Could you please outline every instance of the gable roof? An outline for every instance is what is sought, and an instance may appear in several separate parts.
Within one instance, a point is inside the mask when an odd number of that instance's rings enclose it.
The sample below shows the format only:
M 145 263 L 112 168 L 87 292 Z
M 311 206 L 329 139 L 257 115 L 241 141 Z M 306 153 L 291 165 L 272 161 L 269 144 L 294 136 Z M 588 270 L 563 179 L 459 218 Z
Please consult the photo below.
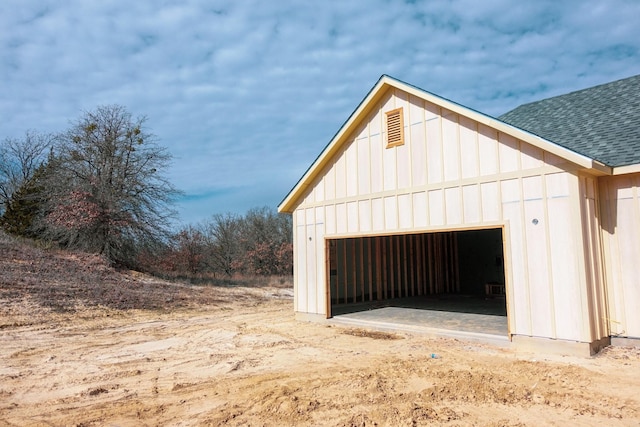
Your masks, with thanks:
M 297 202 L 304 194 L 313 181 L 322 171 L 343 144 L 347 142 L 350 135 L 376 106 L 389 89 L 395 88 L 426 101 L 471 119 L 556 155 L 582 167 L 601 174 L 611 174 L 613 170 L 603 164 L 568 148 L 554 143 L 534 134 L 492 117 L 456 103 L 386 75 L 382 75 L 378 81 L 303 175 L 278 206 L 278 211 L 292 213 L 295 208 Z
M 508 123 L 612 167 L 634 165 L 640 163 L 640 75 L 522 105 L 498 118 Z

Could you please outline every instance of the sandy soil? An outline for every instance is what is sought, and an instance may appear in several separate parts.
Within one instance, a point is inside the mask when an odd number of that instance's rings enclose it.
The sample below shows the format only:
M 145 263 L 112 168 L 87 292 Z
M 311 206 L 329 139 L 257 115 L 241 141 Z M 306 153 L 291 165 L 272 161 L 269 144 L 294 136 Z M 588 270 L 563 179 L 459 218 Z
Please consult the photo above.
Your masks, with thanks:
M 290 288 L 209 288 L 218 302 L 169 310 L 118 309 L 105 306 L 75 304 L 74 310 L 55 311 L 29 299 L 0 299 L 0 426 L 51 425 L 172 425 L 242 425 L 403 426 L 426 425 L 468 426 L 473 425 L 506 426 L 552 425 L 617 426 L 640 425 L 640 348 L 609 348 L 594 358 L 546 357 L 519 354 L 486 345 L 400 333 L 393 334 L 294 321 Z

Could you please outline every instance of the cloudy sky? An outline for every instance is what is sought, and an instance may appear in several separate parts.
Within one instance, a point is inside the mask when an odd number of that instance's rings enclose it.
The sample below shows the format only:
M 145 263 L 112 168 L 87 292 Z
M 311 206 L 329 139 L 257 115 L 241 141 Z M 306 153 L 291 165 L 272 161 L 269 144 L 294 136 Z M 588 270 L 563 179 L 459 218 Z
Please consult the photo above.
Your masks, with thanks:
M 193 223 L 223 212 L 244 213 L 248 208 L 278 204 L 383 73 L 495 117 L 523 103 L 640 74 L 640 2 L 636 0 L 534 1 L 497 0 L 403 1 L 386 0 L 330 1 L 100 0 L 3 0 L 0 4 L 0 139 L 21 137 L 27 129 L 51 133 L 69 128 L 69 123 L 99 105 L 122 104 L 135 116 L 148 116 L 147 127 L 175 157 L 167 177 L 186 194 L 177 205 L 182 223 Z

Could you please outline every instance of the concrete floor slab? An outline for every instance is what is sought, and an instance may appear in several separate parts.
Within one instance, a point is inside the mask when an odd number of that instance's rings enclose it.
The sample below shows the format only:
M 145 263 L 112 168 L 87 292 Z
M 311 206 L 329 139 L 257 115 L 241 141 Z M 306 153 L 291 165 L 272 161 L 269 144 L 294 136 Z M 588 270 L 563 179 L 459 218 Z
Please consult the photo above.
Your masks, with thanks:
M 384 306 L 373 304 L 365 304 L 351 305 L 351 311 L 346 306 L 334 311 L 334 317 L 330 319 L 332 323 L 392 331 L 406 331 L 437 336 L 451 337 L 481 341 L 504 345 L 509 343 L 505 301 L 463 298 L 410 298 L 384 301 Z

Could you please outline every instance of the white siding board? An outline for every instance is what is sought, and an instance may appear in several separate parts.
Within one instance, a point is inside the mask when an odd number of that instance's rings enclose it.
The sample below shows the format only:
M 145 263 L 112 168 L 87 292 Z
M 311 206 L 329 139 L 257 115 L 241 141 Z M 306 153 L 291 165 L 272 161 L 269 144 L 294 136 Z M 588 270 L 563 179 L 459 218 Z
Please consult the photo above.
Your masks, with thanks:
M 585 337 L 581 336 L 583 316 L 581 308 L 581 297 L 577 287 L 577 280 L 578 274 L 574 258 L 576 249 L 574 246 L 571 231 L 575 221 L 571 214 L 570 197 L 555 196 L 549 199 L 547 205 L 549 226 L 551 257 L 553 289 L 554 300 L 562 303 L 561 308 L 556 310 L 556 334 L 558 338 L 578 340 Z
M 478 185 L 469 185 L 462 187 L 463 205 L 463 217 L 464 223 L 474 224 L 481 221 L 480 195 Z
M 405 112 L 405 116 L 407 111 L 408 112 L 409 108 L 409 94 L 401 90 L 396 90 L 394 91 L 395 101 L 395 108 L 402 108 Z M 407 117 L 405 117 L 406 121 Z
M 380 110 L 376 110 L 378 111 L 373 112 L 369 120 L 369 136 L 377 135 L 379 136 L 382 132 L 382 115 Z
M 379 133 L 370 137 L 371 172 L 371 193 L 378 193 L 383 191 L 384 185 L 383 181 L 384 177 L 383 178 L 382 156 L 384 148 L 383 149 L 381 136 Z
M 524 143 L 520 143 L 521 153 L 521 164 L 523 170 L 534 169 L 539 168 L 543 166 L 543 153 L 541 149 L 534 146 L 530 144 Z
M 316 312 L 317 308 L 316 291 L 317 293 L 316 270 L 316 253 L 315 248 L 316 244 L 315 235 L 315 231 L 316 225 L 312 224 L 306 226 L 306 235 L 307 237 L 305 243 L 307 247 L 305 256 L 306 258 L 306 282 L 307 286 L 305 298 L 305 304 L 307 308 L 307 311 Z
M 409 124 L 412 125 L 415 123 L 421 123 L 424 119 L 424 101 L 416 96 L 410 96 L 409 101 Z
M 510 252 L 507 256 L 509 263 L 509 269 L 512 298 L 515 304 L 511 312 L 513 329 L 510 333 L 524 335 L 531 335 L 531 318 L 527 272 L 525 261 L 526 259 L 524 228 L 522 222 L 522 206 L 520 194 L 520 186 L 517 179 L 501 181 L 502 217 L 509 224 Z
M 335 178 L 336 168 L 335 162 L 333 162 L 326 170 L 325 174 L 323 176 L 322 181 L 324 184 L 324 188 L 325 200 L 331 201 L 335 199 L 336 196 L 335 189 L 336 182 Z
M 339 199 L 346 197 L 346 156 L 344 151 L 342 151 L 336 161 L 335 168 L 336 172 L 335 183 L 335 197 Z
M 385 230 L 394 230 L 398 228 L 397 207 L 397 203 L 395 195 L 390 197 L 385 197 L 384 200 Z
M 365 195 L 371 193 L 371 157 L 369 149 L 369 138 L 364 138 L 359 140 L 358 141 L 358 160 L 357 164 L 358 172 L 357 178 L 358 182 L 358 189 L 357 193 L 360 195 Z
M 448 111 L 443 111 L 442 124 L 443 156 L 443 162 L 444 178 L 445 182 L 457 180 L 460 178 L 460 173 L 459 169 L 460 163 L 460 153 L 458 137 L 458 130 L 457 115 Z
M 498 148 L 497 135 L 496 131 L 483 125 L 479 125 L 478 128 L 479 160 L 480 166 L 480 176 L 495 175 L 498 171 Z
M 293 300 L 294 311 L 299 311 L 298 306 L 298 299 L 299 289 L 303 282 L 299 278 L 299 267 L 301 255 L 300 245 L 298 247 L 300 229 L 298 226 L 297 217 L 298 219 L 297 210 L 292 213 L 292 241 L 294 245 L 293 258 L 294 280 L 293 287 L 294 291 L 294 295 Z
M 550 298 L 548 261 L 546 227 L 544 220 L 544 204 L 543 200 L 534 196 L 525 194 L 524 208 L 525 212 L 525 229 L 528 283 L 531 315 L 532 319 L 531 331 L 533 336 L 548 337 L 555 337 L 553 325 L 553 312 L 552 303 Z
M 449 225 L 454 225 L 462 223 L 462 214 L 463 210 L 462 205 L 461 191 L 459 187 L 453 187 L 445 189 L 445 207 L 446 223 Z
M 355 201 L 347 203 L 347 229 L 349 233 L 355 233 L 359 231 L 358 203 Z
M 324 228 L 324 224 L 320 223 L 316 223 L 315 228 L 315 236 L 314 240 L 315 244 L 315 268 L 316 272 L 315 287 L 315 313 L 326 315 L 326 296 L 325 285 L 326 281 L 325 262 L 325 251 Z M 316 221 L 319 221 L 318 217 L 316 217 Z
M 324 178 L 321 179 L 316 181 L 314 188 L 315 195 L 314 199 L 316 203 L 320 203 L 324 201 L 325 199 L 325 187 L 326 185 L 324 181 Z
M 460 152 L 461 160 L 462 178 L 471 178 L 479 176 L 479 169 L 478 146 L 477 139 L 476 122 L 464 117 L 460 117 Z
M 561 172 L 563 173 L 558 173 L 550 174 L 545 176 L 546 184 L 546 188 L 547 196 L 551 198 L 558 197 L 569 197 L 570 193 L 569 182 L 567 173 Z
M 396 150 L 393 148 L 385 148 L 382 155 L 383 161 L 384 189 L 385 191 L 394 190 L 397 188 L 397 179 L 396 156 Z
M 391 110 L 396 108 L 395 99 L 395 89 L 389 92 L 385 97 L 382 102 L 382 105 L 381 110 L 384 112 Z
M 529 177 L 522 178 L 523 196 L 525 201 L 537 200 L 541 200 L 543 196 L 542 180 L 542 176 L 533 176 Z
M 413 193 L 413 215 L 414 227 L 421 228 L 428 226 L 428 209 L 427 196 L 426 192 L 422 191 L 423 192 Z
M 336 212 L 335 205 L 325 205 L 325 232 L 328 234 L 336 234 L 337 230 L 336 226 Z
M 501 195 L 502 203 L 505 204 L 515 202 L 520 202 L 521 198 L 520 193 L 520 188 L 518 179 L 510 179 L 501 181 Z
M 481 190 L 482 212 L 482 221 L 489 222 L 498 221 L 502 218 L 500 216 L 501 208 L 501 202 L 499 196 L 498 182 L 487 182 L 480 185 Z
M 304 209 L 305 225 L 310 225 L 315 223 L 315 209 L 311 208 L 307 209 Z
M 421 121 L 412 125 L 409 132 L 411 140 L 411 162 L 412 184 L 414 187 L 426 185 L 427 181 L 427 162 L 424 123 Z
M 305 194 L 303 198 L 303 205 L 307 205 L 313 203 L 314 201 L 314 194 L 313 189 L 308 189 Z
M 500 132 L 499 137 L 499 160 L 500 172 L 504 173 L 519 170 L 519 145 L 517 140 L 511 136 Z
M 384 203 L 382 198 L 376 198 L 372 200 L 372 215 L 373 231 L 383 231 L 385 227 L 384 214 Z
M 371 217 L 371 200 L 362 200 L 358 202 L 358 215 L 359 219 L 360 231 L 364 232 L 368 232 L 372 230 Z
M 297 250 L 296 279 L 298 280 L 299 286 L 295 289 L 298 291 L 295 297 L 297 310 L 301 312 L 310 312 L 307 302 L 308 285 L 307 280 L 307 263 L 306 226 L 303 219 L 303 221 L 299 222 L 296 228 L 296 242 L 295 242 Z M 304 212 L 298 212 L 298 221 L 301 217 L 304 218 Z
M 616 235 L 618 242 L 618 252 L 621 274 L 621 283 L 617 285 L 617 291 L 620 295 L 621 302 L 617 317 L 622 320 L 626 335 L 640 337 L 640 283 L 640 231 L 638 227 L 638 198 L 626 197 L 617 201 Z M 623 231 L 628 234 L 624 236 Z
M 412 218 L 413 212 L 411 204 L 411 194 L 403 194 L 398 196 L 398 207 L 399 227 L 402 229 L 409 229 L 413 227 L 413 223 Z
M 358 145 L 354 142 L 348 145 L 350 146 L 346 150 L 346 166 L 345 164 L 346 172 L 346 193 L 347 197 L 352 197 L 358 195 L 358 167 L 357 146 Z
M 442 143 L 441 120 L 439 116 L 439 108 L 431 104 L 427 104 L 427 109 L 425 112 L 426 143 L 427 171 L 428 183 L 432 184 L 442 182 L 443 178 L 443 152 Z
M 316 224 L 319 224 L 324 226 L 324 222 L 325 214 L 324 207 L 316 207 L 315 210 L 315 220 Z M 324 233 L 321 234 L 322 238 Z
M 348 231 L 347 218 L 348 218 L 346 204 L 344 203 L 336 204 L 336 232 L 339 234 L 344 234 Z
M 390 151 L 396 151 L 397 171 L 397 188 L 406 189 L 411 186 L 411 172 L 410 143 L 405 142 L 405 144 L 400 146 L 395 147 Z M 408 130 L 405 130 L 405 139 L 409 134 Z
M 431 226 L 435 226 L 444 225 L 444 209 L 443 190 L 433 190 L 428 192 L 429 196 L 429 221 Z

